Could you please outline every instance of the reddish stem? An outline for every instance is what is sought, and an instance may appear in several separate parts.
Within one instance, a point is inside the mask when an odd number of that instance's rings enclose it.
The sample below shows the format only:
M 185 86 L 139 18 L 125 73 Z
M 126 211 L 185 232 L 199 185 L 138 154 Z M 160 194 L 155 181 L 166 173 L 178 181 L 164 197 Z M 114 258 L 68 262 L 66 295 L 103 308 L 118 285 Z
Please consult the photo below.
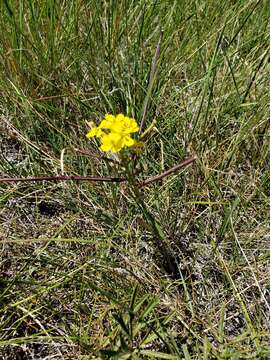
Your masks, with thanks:
M 139 187 L 143 187 L 153 182 L 155 182 L 164 178 L 176 172 L 182 168 L 191 165 L 196 159 L 196 157 L 194 157 L 185 160 L 171 168 L 160 174 L 149 178 L 139 184 Z
M 86 176 L 71 176 L 61 175 L 59 176 L 45 176 L 35 177 L 21 178 L 17 177 L 13 178 L 0 178 L 0 183 L 23 182 L 28 182 L 49 181 L 81 181 L 104 182 L 123 182 L 128 180 L 124 178 L 108 177 Z M 160 180 L 170 175 L 175 173 L 182 168 L 190 165 L 196 160 L 196 156 L 185 160 L 171 168 L 160 174 L 149 178 L 138 184 L 139 187 L 143 187 L 149 184 Z
M 68 176 L 62 175 L 60 176 L 44 176 L 38 177 L 18 178 L 0 178 L 0 183 L 4 182 L 8 183 L 13 182 L 29 182 L 34 181 L 32 182 L 43 181 L 70 181 L 68 180 L 75 181 L 83 181 L 104 182 L 122 182 L 126 180 L 127 179 L 122 178 L 108 177 L 85 176 Z

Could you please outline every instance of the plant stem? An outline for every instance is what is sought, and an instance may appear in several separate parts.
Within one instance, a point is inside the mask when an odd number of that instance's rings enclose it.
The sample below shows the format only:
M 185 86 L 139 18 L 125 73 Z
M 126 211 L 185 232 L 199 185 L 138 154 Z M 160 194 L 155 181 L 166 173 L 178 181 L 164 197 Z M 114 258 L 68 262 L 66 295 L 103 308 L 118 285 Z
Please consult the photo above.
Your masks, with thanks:
M 137 183 L 136 183 L 134 174 L 132 169 L 130 169 L 128 162 L 127 163 L 126 158 L 122 157 L 122 162 L 125 169 L 127 181 L 131 188 L 129 190 L 132 197 L 135 201 L 138 206 L 141 210 L 147 223 L 150 224 L 152 230 L 153 238 L 154 243 L 160 254 L 164 258 L 165 262 L 163 265 L 166 271 L 175 276 L 177 273 L 177 265 L 175 261 L 175 258 L 167 242 L 166 236 L 162 229 L 160 224 L 154 216 L 148 209 L 146 205 Z

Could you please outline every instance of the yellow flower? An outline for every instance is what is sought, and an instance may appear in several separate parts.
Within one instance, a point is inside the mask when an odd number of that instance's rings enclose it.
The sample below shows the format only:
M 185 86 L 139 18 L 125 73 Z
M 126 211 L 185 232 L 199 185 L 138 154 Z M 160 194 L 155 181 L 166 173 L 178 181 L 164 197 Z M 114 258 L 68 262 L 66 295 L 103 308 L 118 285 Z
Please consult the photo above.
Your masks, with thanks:
M 91 138 L 96 136 L 97 137 L 101 137 L 104 133 L 99 127 L 95 127 L 93 128 L 86 134 L 87 138 Z
M 108 134 L 104 134 L 101 138 L 101 144 L 102 142 L 100 149 L 105 152 L 110 151 L 115 152 L 115 153 L 120 151 L 125 147 L 130 147 L 134 145 L 135 144 L 135 140 L 128 136 L 122 136 L 118 133 L 112 132 Z
M 106 114 L 104 121 L 103 119 L 98 128 L 103 129 L 107 129 L 112 131 L 110 132 L 114 132 L 127 135 L 131 133 L 137 132 L 139 129 L 138 125 L 134 119 L 132 118 L 127 117 L 122 114 L 118 114 L 117 116 L 114 116 L 110 114 Z
M 104 118 L 101 122 L 99 126 L 93 128 L 85 135 L 89 138 L 96 137 L 100 138 L 101 144 L 100 149 L 103 151 L 108 152 L 106 151 L 118 152 L 127 147 L 131 147 L 138 142 L 130 137 L 130 134 L 138 131 L 139 127 L 136 121 L 132 118 L 119 114 L 115 116 L 111 114 L 106 114 Z

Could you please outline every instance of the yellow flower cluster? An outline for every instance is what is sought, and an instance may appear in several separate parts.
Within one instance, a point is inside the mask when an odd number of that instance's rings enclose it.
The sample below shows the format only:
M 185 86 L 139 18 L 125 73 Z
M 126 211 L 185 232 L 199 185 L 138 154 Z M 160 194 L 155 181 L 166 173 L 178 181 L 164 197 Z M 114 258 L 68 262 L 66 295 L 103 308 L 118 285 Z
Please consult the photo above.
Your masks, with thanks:
M 119 152 L 124 148 L 133 146 L 136 144 L 136 140 L 132 139 L 129 135 L 138 131 L 139 129 L 137 122 L 132 118 L 119 114 L 115 116 L 110 114 L 106 114 L 104 119 L 103 119 L 98 127 L 94 127 L 85 135 L 89 138 L 96 137 L 100 139 L 101 143 L 100 149 L 105 152 L 111 151 L 115 153 Z

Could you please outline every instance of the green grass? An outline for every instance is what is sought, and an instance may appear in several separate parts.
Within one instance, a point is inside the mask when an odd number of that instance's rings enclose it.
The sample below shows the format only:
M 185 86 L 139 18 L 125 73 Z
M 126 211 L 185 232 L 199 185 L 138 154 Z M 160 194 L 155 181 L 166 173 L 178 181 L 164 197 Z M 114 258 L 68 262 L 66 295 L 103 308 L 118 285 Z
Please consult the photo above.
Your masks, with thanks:
M 54 176 L 61 174 L 61 153 L 64 149 L 64 174 L 109 176 L 112 171 L 105 162 L 82 154 L 79 149 L 98 154 L 96 143 L 86 139 L 87 121 L 97 121 L 105 114 L 122 112 L 141 120 L 147 102 L 146 126 L 155 119 L 157 131 L 152 133 L 139 160 L 143 170 L 140 179 L 155 175 L 196 154 L 197 162 L 187 169 L 143 189 L 145 202 L 162 227 L 179 266 L 178 278 L 173 279 L 162 271 L 162 255 L 156 252 L 149 227 L 124 185 L 81 182 L 0 184 L 0 238 L 1 242 L 0 283 L 0 357 L 4 359 L 107 359 L 266 359 L 270 358 L 269 303 L 270 274 L 269 227 L 270 194 L 269 179 L 269 108 L 270 96 L 269 68 L 270 2 L 262 0 L 221 1 L 207 0 L 146 1 L 116 0 L 63 1 L 5 0 L 0 3 L 0 148 L 0 177 Z M 149 83 L 151 68 L 162 30 L 163 36 L 153 87 Z

